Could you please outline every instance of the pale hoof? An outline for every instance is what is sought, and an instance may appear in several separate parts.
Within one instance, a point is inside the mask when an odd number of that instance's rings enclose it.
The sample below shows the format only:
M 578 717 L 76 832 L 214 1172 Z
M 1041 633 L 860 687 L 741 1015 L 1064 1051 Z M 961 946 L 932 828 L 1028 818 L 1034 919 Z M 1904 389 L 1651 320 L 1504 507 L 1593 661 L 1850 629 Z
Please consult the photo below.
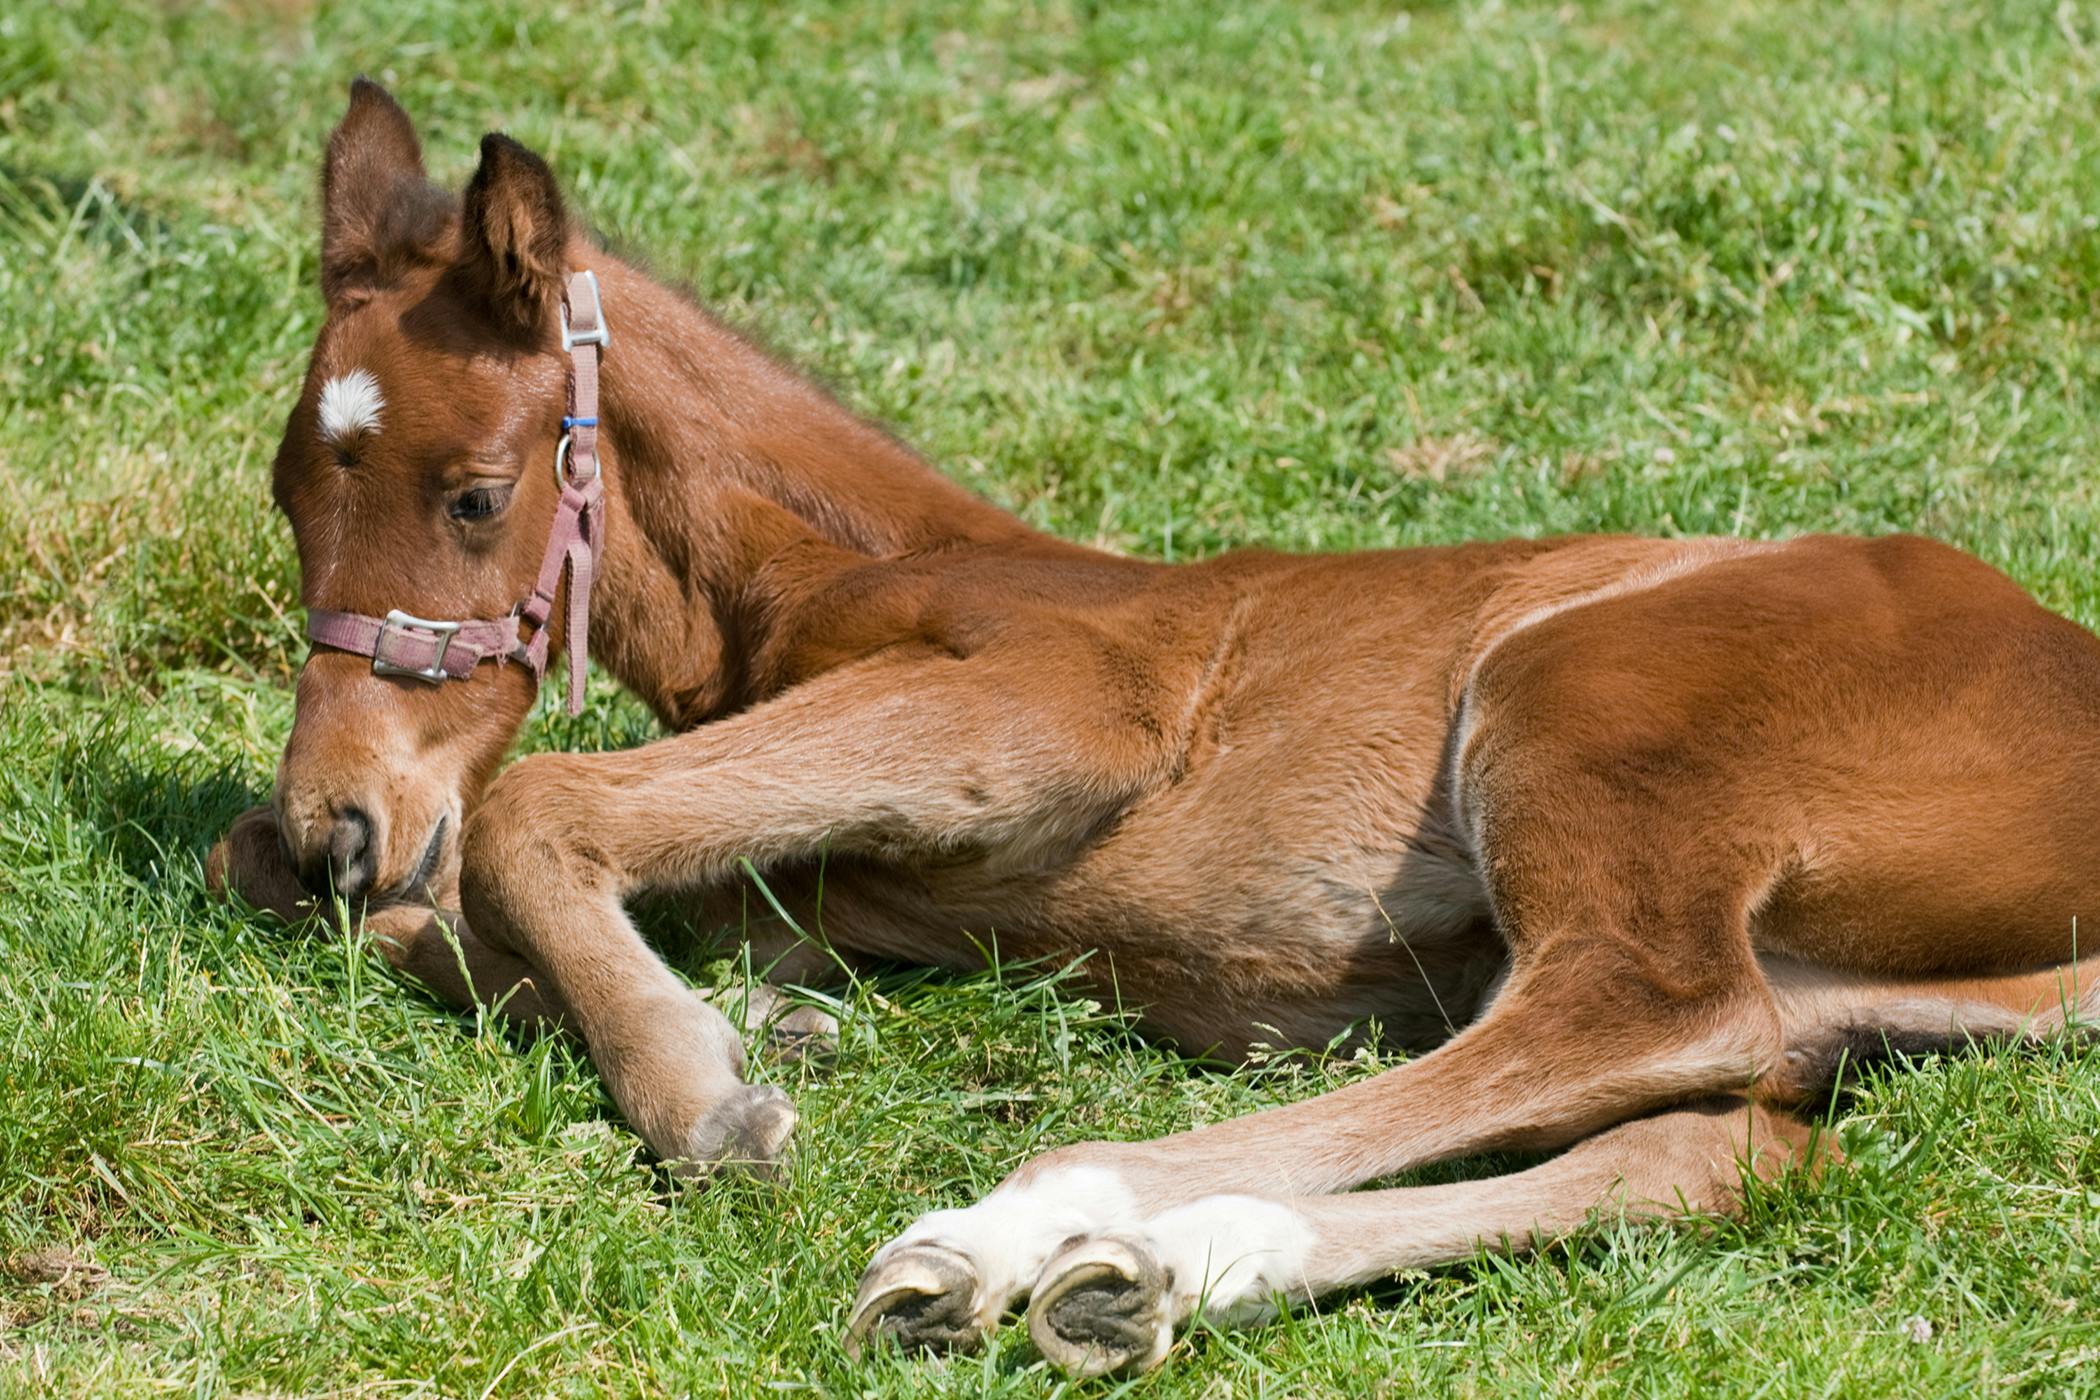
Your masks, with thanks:
M 978 1274 L 970 1260 L 957 1251 L 935 1244 L 910 1244 L 878 1256 L 862 1279 L 848 1324 L 845 1347 L 856 1359 L 870 1343 L 892 1338 L 907 1351 L 962 1351 L 976 1348 L 986 1328 L 980 1316 Z
M 1169 1306 L 1170 1276 L 1148 1248 L 1135 1240 L 1097 1235 L 1075 1242 L 1050 1260 L 1033 1291 L 1027 1317 L 1030 1336 L 1043 1355 L 1062 1370 L 1081 1378 L 1149 1369 L 1164 1359 L 1171 1345 L 1173 1329 Z
M 800 1005 L 771 1020 L 766 1027 L 769 1056 L 779 1063 L 794 1064 L 826 1060 L 834 1056 L 838 1050 L 839 1023 L 836 1017 L 816 1007 Z
M 251 907 L 275 914 L 287 923 L 299 923 L 315 910 L 317 902 L 299 881 L 285 857 L 273 809 L 266 805 L 252 808 L 240 815 L 226 834 L 210 849 L 203 864 L 206 888 L 215 898 L 230 899 L 237 896 Z
M 684 1176 L 706 1177 L 724 1169 L 738 1169 L 757 1175 L 770 1177 L 784 1153 L 799 1116 L 789 1096 L 771 1085 L 742 1084 L 712 1107 L 687 1134 L 685 1149 L 673 1160 L 673 1169 Z

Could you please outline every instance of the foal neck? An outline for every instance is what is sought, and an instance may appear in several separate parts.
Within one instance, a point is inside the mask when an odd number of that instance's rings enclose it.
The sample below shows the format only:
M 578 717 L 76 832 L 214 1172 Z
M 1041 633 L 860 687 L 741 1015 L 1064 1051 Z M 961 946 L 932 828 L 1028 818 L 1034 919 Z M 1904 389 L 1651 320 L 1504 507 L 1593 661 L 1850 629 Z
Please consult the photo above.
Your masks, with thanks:
M 765 647 L 768 622 L 782 613 L 766 564 L 788 550 L 821 542 L 848 562 L 968 546 L 1021 549 L 1048 539 L 952 482 L 886 432 L 851 412 L 806 378 L 635 268 L 593 252 L 613 341 L 607 352 L 602 389 L 611 518 L 593 647 L 616 676 L 642 697 L 668 726 L 683 728 L 766 698 L 750 659 Z

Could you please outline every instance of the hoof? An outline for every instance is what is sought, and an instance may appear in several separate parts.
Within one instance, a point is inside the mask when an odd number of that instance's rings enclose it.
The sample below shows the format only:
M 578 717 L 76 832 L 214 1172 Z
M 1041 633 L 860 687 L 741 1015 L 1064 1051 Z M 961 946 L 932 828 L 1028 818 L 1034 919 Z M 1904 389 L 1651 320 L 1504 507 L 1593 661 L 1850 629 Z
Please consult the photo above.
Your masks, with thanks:
M 768 1085 L 742 1084 L 711 1108 L 689 1132 L 685 1150 L 677 1155 L 674 1167 L 682 1176 L 705 1177 L 730 1168 L 761 1176 L 771 1176 L 785 1151 L 798 1117 L 794 1104 L 781 1090 Z
M 848 1324 L 845 1347 L 857 1359 L 869 1344 L 892 1338 L 906 1350 L 944 1352 L 974 1349 L 986 1329 L 980 1317 L 978 1276 L 972 1261 L 957 1251 L 935 1244 L 911 1244 L 879 1256 L 863 1277 Z
M 1147 1247 L 1133 1240 L 1098 1235 L 1075 1243 L 1051 1260 L 1034 1290 L 1028 1313 L 1029 1334 L 1042 1354 L 1063 1371 L 1081 1378 L 1123 1371 L 1148 1369 L 1163 1360 L 1173 1340 L 1168 1298 L 1171 1279 Z
M 272 808 L 260 805 L 243 813 L 207 854 L 204 865 L 206 888 L 215 898 L 231 901 L 237 897 L 253 908 L 274 914 L 287 923 L 299 923 L 316 909 L 316 900 L 300 883 L 286 859 Z
M 766 1028 L 769 1056 L 782 1064 L 796 1064 L 828 1060 L 836 1054 L 838 1047 L 839 1024 L 836 1017 L 815 1007 L 797 1006 L 769 1022 Z

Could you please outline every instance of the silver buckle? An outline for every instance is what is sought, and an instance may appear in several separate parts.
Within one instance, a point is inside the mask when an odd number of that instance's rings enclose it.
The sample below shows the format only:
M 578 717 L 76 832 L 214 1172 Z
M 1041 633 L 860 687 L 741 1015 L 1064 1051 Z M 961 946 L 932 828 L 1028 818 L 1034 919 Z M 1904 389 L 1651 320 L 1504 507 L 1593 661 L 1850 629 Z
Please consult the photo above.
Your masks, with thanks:
M 374 641 L 372 672 L 377 675 L 412 677 L 435 683 L 450 679 L 443 665 L 452 637 L 460 631 L 463 624 L 458 621 L 439 621 L 422 619 L 396 609 L 388 612 Z M 421 669 L 401 666 L 385 661 L 382 656 L 390 630 L 399 633 L 416 632 L 426 634 L 435 642 L 436 650 L 429 667 Z
M 577 345 L 592 344 L 602 348 L 609 347 L 609 329 L 604 320 L 601 297 L 594 271 L 584 270 L 578 274 L 589 286 L 591 299 L 598 323 L 596 329 L 579 334 L 571 332 L 568 306 L 565 300 L 560 307 L 561 342 L 564 353 L 571 353 Z

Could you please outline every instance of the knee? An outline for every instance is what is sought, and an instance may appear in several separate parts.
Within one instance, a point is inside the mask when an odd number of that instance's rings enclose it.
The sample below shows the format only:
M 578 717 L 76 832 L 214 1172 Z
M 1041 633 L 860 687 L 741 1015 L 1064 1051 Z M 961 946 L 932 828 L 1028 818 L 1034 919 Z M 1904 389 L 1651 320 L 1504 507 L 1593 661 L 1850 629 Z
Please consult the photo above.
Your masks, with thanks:
M 572 757 L 552 754 L 524 758 L 496 777 L 467 818 L 462 838 L 460 905 L 471 926 L 484 930 L 517 929 L 522 911 L 547 902 L 552 891 L 575 893 L 596 886 L 604 864 L 586 838 Z

